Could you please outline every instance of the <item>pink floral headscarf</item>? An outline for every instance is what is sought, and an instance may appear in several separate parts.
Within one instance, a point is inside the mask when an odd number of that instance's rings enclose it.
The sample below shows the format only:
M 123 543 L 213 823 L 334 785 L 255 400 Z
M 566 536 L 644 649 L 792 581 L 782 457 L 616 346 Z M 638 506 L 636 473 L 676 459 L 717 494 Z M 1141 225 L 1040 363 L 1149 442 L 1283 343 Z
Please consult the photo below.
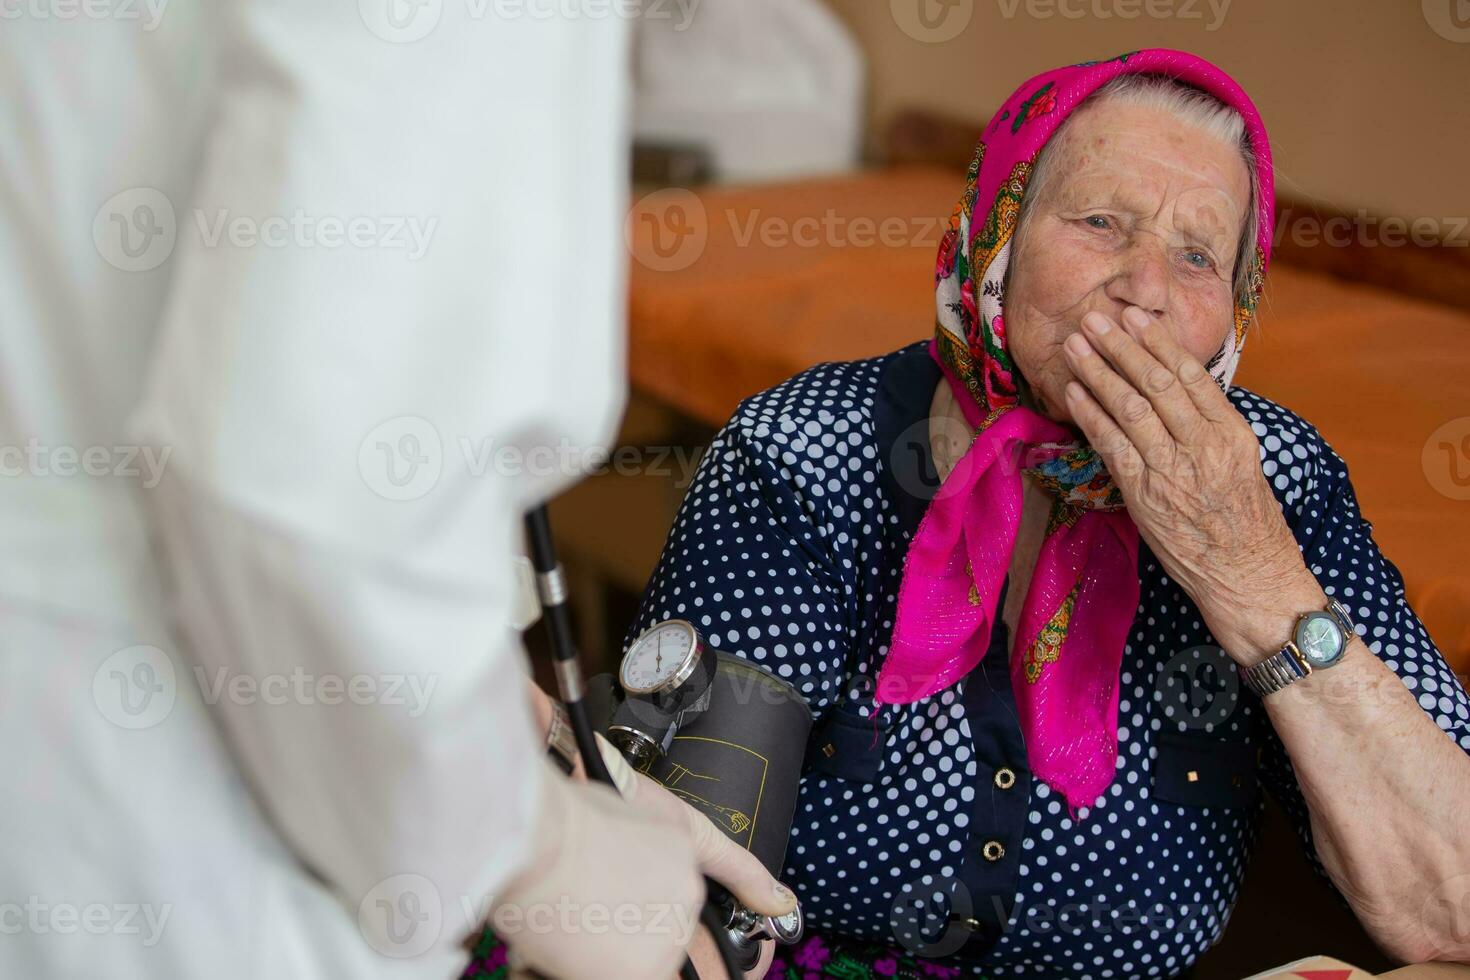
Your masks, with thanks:
M 1017 220 L 1038 154 L 1062 123 L 1096 89 L 1124 73 L 1165 75 L 1200 89 L 1241 113 L 1255 157 L 1259 191 L 1257 240 L 1244 295 L 1238 296 L 1233 329 L 1205 367 L 1224 390 L 1229 388 L 1259 296 L 1270 251 L 1274 204 L 1270 146 L 1260 116 L 1242 89 L 1220 69 L 1184 51 L 1150 49 L 1046 72 L 1024 83 L 1003 105 L 985 129 L 941 249 L 936 273 L 938 321 L 931 349 L 977 437 L 932 500 L 908 550 L 891 645 L 877 680 L 878 703 L 912 703 L 951 685 L 968 673 L 986 653 L 1021 514 L 1022 473 L 1038 481 L 1055 502 L 1020 618 L 1011 671 L 1029 762 L 1035 775 L 1064 795 L 1072 809 L 1092 805 L 1113 779 L 1116 763 L 1119 672 L 1124 649 L 1139 602 L 1138 535 L 1118 489 L 1096 452 L 1065 428 L 1020 404 L 1020 376 L 1008 351 L 1004 319 L 1004 288 Z

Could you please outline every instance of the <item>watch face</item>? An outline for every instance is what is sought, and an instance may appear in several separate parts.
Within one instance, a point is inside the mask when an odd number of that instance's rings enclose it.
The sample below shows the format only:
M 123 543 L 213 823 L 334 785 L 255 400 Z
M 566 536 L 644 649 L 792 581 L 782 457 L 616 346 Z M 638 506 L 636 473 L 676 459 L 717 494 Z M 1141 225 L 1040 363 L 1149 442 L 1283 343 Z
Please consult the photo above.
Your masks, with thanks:
M 1295 641 L 1298 648 L 1314 667 L 1323 667 L 1333 665 L 1343 654 L 1346 640 L 1341 628 L 1331 615 L 1321 612 L 1314 612 L 1303 617 L 1296 630 Z
M 676 686 L 688 677 L 690 662 L 697 656 L 698 646 L 697 635 L 692 625 L 681 620 L 671 620 L 655 626 L 641 635 L 624 656 L 620 672 L 620 682 L 626 691 L 639 694 L 652 693 Z

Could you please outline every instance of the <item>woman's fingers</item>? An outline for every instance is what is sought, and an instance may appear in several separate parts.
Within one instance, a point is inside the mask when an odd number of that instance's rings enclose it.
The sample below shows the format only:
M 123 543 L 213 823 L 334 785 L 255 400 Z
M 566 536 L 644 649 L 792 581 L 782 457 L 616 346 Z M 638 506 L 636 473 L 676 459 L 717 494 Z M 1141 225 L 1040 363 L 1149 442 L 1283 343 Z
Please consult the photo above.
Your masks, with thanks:
M 1176 441 L 1191 441 L 1204 418 L 1176 370 L 1164 362 L 1138 339 L 1140 330 L 1145 329 L 1151 318 L 1138 307 L 1128 307 L 1121 316 L 1123 329 L 1117 329 L 1118 323 L 1099 313 L 1089 313 L 1083 320 L 1084 333 L 1092 345 L 1148 403 Z M 1149 335 L 1168 334 L 1167 330 L 1149 330 Z M 1174 352 L 1188 358 L 1188 354 L 1175 345 Z
M 1068 383 L 1066 390 L 1067 404 L 1072 417 L 1087 438 L 1088 443 L 1099 453 L 1109 472 L 1125 494 L 1133 487 L 1145 464 L 1133 442 L 1084 386 L 1075 381 Z
M 1117 337 L 1136 347 L 1117 325 L 1102 314 L 1090 313 L 1084 319 L 1084 333 L 1071 335 L 1063 345 L 1070 365 L 1077 378 L 1088 390 L 1094 400 L 1111 418 L 1116 428 L 1127 437 L 1143 459 L 1153 465 L 1165 465 L 1173 455 L 1174 438 L 1149 400 L 1097 350 L 1105 343 L 1115 347 Z
M 1208 373 L 1198 359 L 1180 345 L 1169 330 L 1161 328 L 1141 309 L 1131 307 L 1123 313 L 1123 321 L 1129 335 L 1161 364 L 1179 383 L 1178 387 L 1202 417 L 1211 422 L 1227 420 L 1236 414 L 1218 383 Z

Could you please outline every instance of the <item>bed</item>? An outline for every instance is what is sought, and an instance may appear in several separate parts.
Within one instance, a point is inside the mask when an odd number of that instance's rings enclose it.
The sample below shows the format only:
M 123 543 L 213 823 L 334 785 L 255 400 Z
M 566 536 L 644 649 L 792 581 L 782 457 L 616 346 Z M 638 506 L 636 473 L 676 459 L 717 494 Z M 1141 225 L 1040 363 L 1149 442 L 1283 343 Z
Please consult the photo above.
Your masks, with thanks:
M 947 167 L 907 166 L 793 184 L 652 193 L 636 203 L 628 228 L 633 255 L 630 302 L 630 378 L 635 388 L 712 427 L 724 423 L 740 400 L 820 361 L 871 357 L 927 336 L 933 325 L 933 254 L 963 180 Z M 1408 597 L 1461 677 L 1470 671 L 1470 580 L 1461 569 L 1470 548 L 1470 313 L 1277 263 L 1270 272 L 1259 332 L 1248 344 L 1237 382 L 1278 401 L 1311 420 L 1346 461 L 1376 540 L 1404 575 Z

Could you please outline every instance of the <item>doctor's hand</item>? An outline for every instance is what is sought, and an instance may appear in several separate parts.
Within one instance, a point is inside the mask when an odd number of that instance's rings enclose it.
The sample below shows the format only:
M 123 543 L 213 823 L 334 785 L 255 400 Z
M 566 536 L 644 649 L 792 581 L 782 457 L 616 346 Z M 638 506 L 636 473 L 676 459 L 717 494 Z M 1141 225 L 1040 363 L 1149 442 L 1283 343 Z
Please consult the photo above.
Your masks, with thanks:
M 723 834 L 709 819 L 649 777 L 633 770 L 616 748 L 599 734 L 597 738 L 601 755 L 624 800 L 638 812 L 645 814 L 652 822 L 680 827 L 690 840 L 699 872 L 718 882 L 746 906 L 763 914 L 782 916 L 796 908 L 796 896 L 772 878 L 758 859 Z M 707 931 L 701 927 L 688 951 L 701 977 L 708 980 L 724 976 L 717 951 Z M 559 706 L 533 682 L 529 691 L 534 717 L 543 734 L 550 726 L 552 716 Z M 774 954 L 774 943 L 765 940 L 757 967 L 746 974 L 747 978 L 762 978 Z M 585 781 L 585 770 L 578 758 L 573 774 L 574 780 Z M 691 935 L 700 910 L 696 906 L 689 921 Z
M 633 770 L 615 747 L 599 734 L 597 739 L 604 762 L 624 799 L 658 819 L 681 824 L 693 842 L 698 863 L 702 872 L 721 884 L 746 906 L 764 915 L 783 916 L 796 908 L 796 896 L 771 877 L 759 860 L 724 834 L 706 817 L 651 778 Z M 532 681 L 529 690 L 535 720 L 543 734 L 550 728 L 552 716 L 559 706 Z M 585 771 L 578 757 L 572 775 L 576 780 L 585 780 Z
M 682 824 L 694 843 L 696 857 L 702 872 L 725 887 L 733 896 L 749 908 L 764 915 L 782 916 L 796 909 L 796 899 L 793 893 L 774 879 L 755 856 L 725 835 L 707 817 L 651 778 L 632 769 L 617 749 L 601 736 L 596 735 L 602 756 L 622 795 L 632 805 L 647 812 L 653 818 Z
M 524 867 L 492 899 L 489 924 L 510 948 L 516 962 L 546 977 L 573 980 L 613 977 L 667 977 L 675 975 L 695 934 L 705 891 L 695 842 L 684 822 L 628 803 L 609 787 L 570 781 L 548 762 L 543 768 L 531 853 Z
M 618 750 L 599 734 L 596 738 L 606 766 L 625 797 L 635 804 L 648 807 L 650 812 L 685 821 L 695 842 L 700 866 L 705 874 L 722 885 L 744 905 L 763 914 L 779 916 L 791 912 L 796 906 L 795 894 L 774 879 L 751 853 L 733 842 L 706 817 L 651 778 L 632 769 Z M 706 929 L 701 926 L 688 954 L 702 980 L 726 977 L 715 942 Z M 744 980 L 759 980 L 764 977 L 774 957 L 774 941 L 763 940 L 757 966 L 744 974 Z
M 708 930 L 701 926 L 694 941 L 689 950 L 689 957 L 701 980 L 721 980 L 728 977 L 718 950 Z M 762 940 L 760 958 L 755 966 L 736 980 L 763 980 L 767 973 L 774 958 L 775 944 L 770 940 Z

